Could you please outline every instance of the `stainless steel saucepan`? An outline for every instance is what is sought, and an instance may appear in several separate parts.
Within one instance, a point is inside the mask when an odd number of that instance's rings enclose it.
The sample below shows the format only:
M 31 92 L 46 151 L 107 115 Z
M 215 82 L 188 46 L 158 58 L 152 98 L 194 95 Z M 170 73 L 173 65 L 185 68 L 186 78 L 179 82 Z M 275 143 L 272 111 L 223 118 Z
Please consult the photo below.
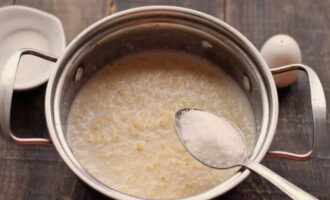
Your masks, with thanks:
M 0 121 L 2 131 L 6 137 L 19 144 L 53 144 L 62 158 L 75 174 L 90 186 L 109 197 L 126 200 L 137 200 L 141 199 L 117 191 L 95 179 L 81 166 L 74 156 L 68 144 L 66 137 L 67 115 L 74 97 L 85 82 L 102 67 L 116 59 L 135 52 L 150 49 L 171 49 L 185 51 L 206 58 L 229 73 L 245 92 L 252 106 L 256 120 L 257 132 L 257 138 L 254 149 L 250 156 L 253 161 L 260 162 L 266 155 L 296 160 L 307 160 L 316 154 L 321 136 L 325 136 L 326 107 L 323 89 L 319 79 L 315 73 L 310 67 L 300 64 L 289 65 L 270 70 L 257 49 L 240 33 L 236 29 L 216 18 L 194 10 L 184 8 L 168 6 L 151 6 L 131 9 L 114 14 L 103 19 L 90 26 L 74 39 L 59 58 L 31 49 L 24 49 L 14 54 L 10 59 L 4 69 L 0 81 Z M 282 151 L 268 151 L 274 136 L 278 117 L 278 97 L 272 74 L 282 73 L 291 70 L 302 70 L 307 74 L 311 92 L 311 103 L 314 123 L 313 148 L 305 154 L 290 153 Z M 14 81 L 20 58 L 25 54 L 29 54 L 57 63 L 48 81 L 45 102 L 45 115 L 51 140 L 41 138 L 18 138 L 12 132 L 10 126 L 10 115 Z M 203 193 L 184 199 L 189 200 L 201 200 L 213 198 L 222 194 L 231 189 L 243 181 L 251 173 L 246 169 L 242 169 L 227 181 Z

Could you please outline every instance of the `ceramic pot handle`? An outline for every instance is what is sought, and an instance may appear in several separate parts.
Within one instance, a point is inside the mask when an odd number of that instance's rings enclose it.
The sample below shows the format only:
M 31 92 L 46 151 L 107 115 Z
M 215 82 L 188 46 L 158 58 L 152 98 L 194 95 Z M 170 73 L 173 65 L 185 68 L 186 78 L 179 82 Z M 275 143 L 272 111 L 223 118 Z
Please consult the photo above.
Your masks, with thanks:
M 22 49 L 11 56 L 6 64 L 3 69 L 0 79 L 0 123 L 1 129 L 6 138 L 10 139 L 14 142 L 20 144 L 33 144 L 50 145 L 51 143 L 50 139 L 40 138 L 21 138 L 17 137 L 12 133 L 10 124 L 11 116 L 11 108 L 15 79 L 20 60 L 22 56 L 28 54 L 36 56 L 47 60 L 52 62 L 56 62 L 57 58 L 53 56 L 31 49 Z
M 301 160 L 299 161 L 307 160 L 313 157 L 317 152 L 319 147 L 320 141 L 326 133 L 326 103 L 324 91 L 321 83 L 317 75 L 312 68 L 302 64 L 294 64 L 288 65 L 282 67 L 270 69 L 273 74 L 277 74 L 288 71 L 295 70 L 299 70 L 304 71 L 307 75 L 309 82 L 311 98 L 311 105 L 313 117 L 313 139 L 312 148 L 307 152 L 303 154 L 292 153 L 283 151 L 270 151 L 266 156 L 273 157 L 279 157 L 294 160 Z

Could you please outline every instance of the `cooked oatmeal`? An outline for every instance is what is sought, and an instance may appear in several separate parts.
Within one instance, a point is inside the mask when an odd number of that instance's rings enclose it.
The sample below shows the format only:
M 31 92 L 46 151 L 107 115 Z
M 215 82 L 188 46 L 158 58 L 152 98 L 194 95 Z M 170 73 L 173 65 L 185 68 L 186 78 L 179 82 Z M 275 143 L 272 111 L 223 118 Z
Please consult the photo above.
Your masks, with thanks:
M 203 192 L 221 183 L 233 175 L 238 169 L 219 170 L 207 167 L 195 160 L 184 148 L 176 136 L 174 125 L 174 114 L 180 109 L 187 107 L 199 108 L 225 117 L 234 122 L 245 134 L 249 152 L 253 148 L 255 137 L 255 125 L 253 113 L 247 98 L 241 89 L 227 73 L 207 61 L 189 54 L 173 51 L 159 51 L 142 52 L 119 59 L 100 70 L 86 83 L 78 94 L 73 103 L 69 114 L 67 135 L 70 146 L 77 159 L 88 172 L 107 185 L 119 191 L 139 197 L 159 199 L 172 199 L 190 196 Z

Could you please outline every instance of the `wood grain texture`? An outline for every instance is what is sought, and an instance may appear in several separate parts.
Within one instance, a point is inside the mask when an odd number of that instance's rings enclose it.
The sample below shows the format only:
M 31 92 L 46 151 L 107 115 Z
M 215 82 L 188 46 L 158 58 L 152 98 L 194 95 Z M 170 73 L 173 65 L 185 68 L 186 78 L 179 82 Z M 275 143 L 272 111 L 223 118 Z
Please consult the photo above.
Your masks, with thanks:
M 13 4 L 13 0 L 4 0 L 0 1 L 0 6 L 4 6 Z
M 223 8 L 224 0 L 209 0 L 205 1 L 191 0 L 184 0 L 186 1 L 178 0 L 114 0 L 115 4 L 117 5 L 117 9 L 119 10 L 123 10 L 127 9 L 141 6 L 160 5 L 168 5 L 177 6 L 195 9 L 196 10 L 204 12 L 217 17 L 223 17 L 222 12 L 223 14 Z
M 160 4 L 181 6 L 195 9 L 226 20 L 250 39 L 253 44 L 259 49 L 265 40 L 274 34 L 285 33 L 292 35 L 299 43 L 302 50 L 304 63 L 311 66 L 318 74 L 325 88 L 327 100 L 329 99 L 330 91 L 328 62 L 329 64 L 330 28 L 329 14 L 330 4 L 327 0 L 320 0 L 316 3 L 312 0 L 299 1 L 285 0 L 270 1 L 250 0 L 212 0 L 208 1 L 192 0 L 185 1 L 179 0 L 89 0 L 85 1 L 75 0 L 16 0 L 16 3 L 33 7 L 49 12 L 59 17 L 64 26 L 68 42 L 86 27 L 104 16 L 122 10 L 139 6 Z M 36 146 L 18 146 L 0 138 L 0 200 L 17 200 L 21 199 L 34 200 L 97 200 L 108 199 L 85 184 L 76 177 L 60 158 L 56 151 L 53 147 Z M 310 135 L 312 131 L 312 121 L 310 109 L 308 85 L 304 76 L 300 76 L 299 80 L 291 87 L 280 91 L 280 112 L 279 123 L 273 147 L 288 150 L 303 152 L 310 144 Z M 263 163 L 284 177 L 321 199 L 330 199 L 330 158 L 329 154 L 330 144 L 330 137 L 323 136 L 319 155 L 308 162 L 298 162 L 266 158 Z M 47 136 L 47 132 L 43 110 L 45 85 L 32 91 L 14 94 L 12 117 L 12 126 L 19 136 Z M 252 174 L 240 185 L 217 199 L 222 200 L 254 200 L 265 199 L 276 200 L 288 199 L 284 194 L 258 175 Z M 0 6 L 5 5 L 13 1 L 0 0 Z
M 312 0 L 302 1 L 292 1 L 288 0 L 268 1 L 251 0 L 247 1 L 241 0 L 232 0 L 227 2 L 227 19 L 229 23 L 240 31 L 259 49 L 266 40 L 273 35 L 283 33 L 288 34 L 297 40 L 301 48 L 303 56 L 303 63 L 312 67 L 320 77 L 322 83 L 326 93 L 326 99 L 330 98 L 329 62 L 330 38 L 330 16 L 327 14 L 330 9 L 330 4 L 328 0 L 323 0 L 316 2 Z M 292 87 L 285 89 L 279 90 L 280 108 L 279 121 L 276 136 L 273 143 L 272 149 L 280 149 L 298 152 L 304 152 L 309 148 L 313 124 L 310 105 L 309 87 L 305 76 L 301 73 L 298 81 Z M 269 158 L 265 159 L 263 163 L 289 180 L 321 199 L 330 199 L 330 158 L 329 154 L 330 144 L 330 137 L 327 135 L 322 135 L 322 143 L 317 157 L 307 162 L 297 162 L 279 159 L 273 159 Z M 266 181 L 259 177 L 253 175 L 242 184 L 234 191 L 240 194 L 243 199 L 289 199 Z M 235 194 L 229 199 L 238 199 Z M 327 106 L 329 109 L 329 100 Z

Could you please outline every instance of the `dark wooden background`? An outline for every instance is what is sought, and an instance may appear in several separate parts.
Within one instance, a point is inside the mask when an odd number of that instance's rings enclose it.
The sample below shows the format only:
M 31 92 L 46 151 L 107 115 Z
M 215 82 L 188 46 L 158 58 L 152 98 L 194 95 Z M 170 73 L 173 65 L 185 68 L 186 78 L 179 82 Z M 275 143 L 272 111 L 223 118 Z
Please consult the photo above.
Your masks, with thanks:
M 303 62 L 313 68 L 319 76 L 323 84 L 328 100 L 330 96 L 330 73 L 329 69 L 330 59 L 330 1 L 326 0 L 268 0 L 210 0 L 206 1 L 198 0 L 97 0 L 0 0 L 0 6 L 18 4 L 34 7 L 56 15 L 63 22 L 68 43 L 82 30 L 99 19 L 118 11 L 138 6 L 162 4 L 182 6 L 202 11 L 217 17 L 227 22 L 239 30 L 255 44 L 259 49 L 265 40 L 275 34 L 286 33 L 294 37 L 300 45 L 303 55 Z M 63 162 L 53 147 L 37 146 L 19 146 L 0 138 L 0 200 L 17 200 L 21 199 L 34 200 L 76 200 L 107 199 L 80 181 Z M 276 137 L 273 143 L 272 149 L 282 149 L 299 152 L 303 152 L 310 147 L 312 128 L 312 122 L 309 99 L 309 89 L 305 76 L 300 76 L 298 80 L 292 87 L 279 91 L 280 97 L 280 114 Z M 310 161 L 298 162 L 274 158 L 265 158 L 262 163 L 289 180 L 321 199 L 330 199 L 330 140 L 328 135 L 322 135 L 322 143 L 318 155 Z M 43 102 L 45 85 L 29 92 L 15 93 L 12 112 L 13 128 L 18 135 L 26 136 L 47 135 L 47 131 L 43 114 Z M 218 199 L 235 200 L 245 199 L 249 200 L 268 199 L 273 200 L 290 199 L 284 194 L 258 175 L 252 174 L 240 185 Z

